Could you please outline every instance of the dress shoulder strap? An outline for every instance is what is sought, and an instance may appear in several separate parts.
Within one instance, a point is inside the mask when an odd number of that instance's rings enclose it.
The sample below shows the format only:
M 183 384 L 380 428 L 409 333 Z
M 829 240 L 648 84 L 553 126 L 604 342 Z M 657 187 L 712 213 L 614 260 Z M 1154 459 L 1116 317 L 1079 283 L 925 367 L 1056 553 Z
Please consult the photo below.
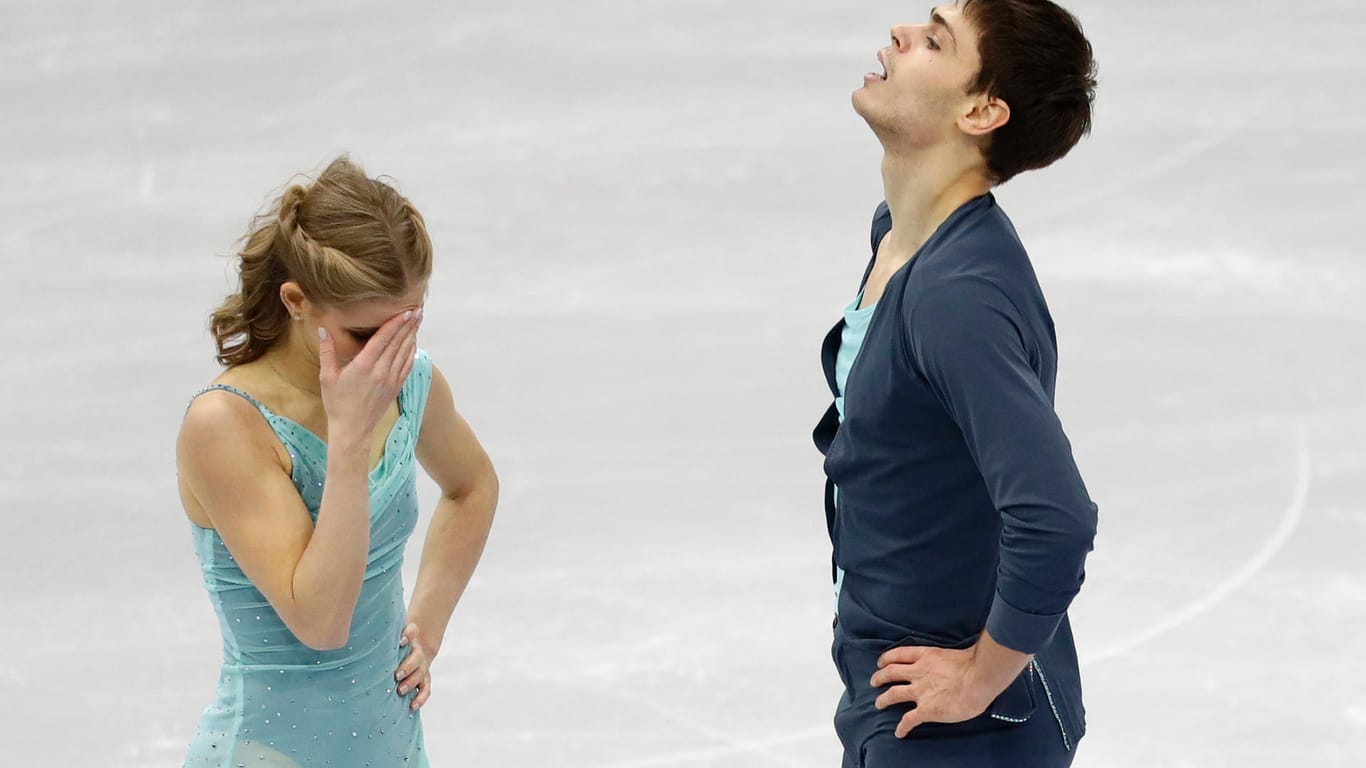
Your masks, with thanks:
M 431 384 L 433 363 L 429 355 L 426 351 L 420 349 L 415 352 L 414 364 L 403 386 L 405 402 L 410 404 L 412 426 L 415 434 L 419 431 L 425 414 L 425 408 Z
M 222 384 L 214 384 L 203 388 L 194 394 L 190 399 L 191 403 L 200 396 L 208 392 L 217 390 L 226 391 L 236 395 L 246 400 L 264 414 L 270 413 L 257 399 L 244 391 L 230 385 Z

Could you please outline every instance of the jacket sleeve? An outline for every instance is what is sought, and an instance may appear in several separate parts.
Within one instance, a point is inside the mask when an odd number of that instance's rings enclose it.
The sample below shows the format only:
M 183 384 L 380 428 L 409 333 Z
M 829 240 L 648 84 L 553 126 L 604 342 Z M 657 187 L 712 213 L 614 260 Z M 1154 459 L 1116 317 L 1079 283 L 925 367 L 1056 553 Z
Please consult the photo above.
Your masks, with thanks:
M 960 276 L 938 284 L 903 311 L 912 366 L 921 373 L 958 426 L 1002 521 L 997 590 L 985 627 L 996 641 L 1019 652 L 1035 654 L 1048 642 L 1084 580 L 1084 559 L 1093 546 L 1097 515 L 1073 459 L 1071 447 L 1032 361 L 1031 344 L 1045 343 L 1030 337 L 1019 310 L 999 288 L 982 278 Z

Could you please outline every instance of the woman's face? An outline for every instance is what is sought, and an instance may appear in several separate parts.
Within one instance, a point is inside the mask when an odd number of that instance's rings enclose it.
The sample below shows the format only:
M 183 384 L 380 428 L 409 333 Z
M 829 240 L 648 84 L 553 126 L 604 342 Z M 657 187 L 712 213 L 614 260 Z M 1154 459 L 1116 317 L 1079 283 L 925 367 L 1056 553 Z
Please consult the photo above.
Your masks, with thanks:
M 305 337 L 316 360 L 317 354 L 317 336 L 315 326 L 323 327 L 334 341 L 334 351 L 338 366 L 345 366 L 360 353 L 369 339 L 390 319 L 407 311 L 416 311 L 424 307 L 428 283 L 424 280 L 412 286 L 406 294 L 395 298 L 358 302 L 337 307 L 310 305 L 303 314 L 308 333 Z

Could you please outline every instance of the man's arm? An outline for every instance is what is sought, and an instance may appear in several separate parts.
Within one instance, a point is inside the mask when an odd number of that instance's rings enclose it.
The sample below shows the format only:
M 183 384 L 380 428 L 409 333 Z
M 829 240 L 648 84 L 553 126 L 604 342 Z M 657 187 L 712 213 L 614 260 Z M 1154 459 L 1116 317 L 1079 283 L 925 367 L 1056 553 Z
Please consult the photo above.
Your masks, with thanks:
M 1091 549 L 1096 529 L 1096 509 L 1086 491 L 1055 410 L 1030 360 L 1029 334 L 1019 311 L 997 287 L 980 278 L 960 278 L 938 285 L 907 312 L 909 356 L 958 426 L 1002 521 L 996 596 L 977 644 L 966 650 L 909 647 L 892 649 L 879 658 L 879 670 L 872 677 L 873 687 L 894 685 L 876 699 L 879 709 L 914 701 L 917 707 L 904 715 L 895 732 L 900 738 L 923 722 L 959 722 L 980 715 L 1048 642 L 1083 582 L 1085 557 Z
M 1003 524 L 996 596 L 985 627 L 997 642 L 1020 653 L 1035 654 L 1048 642 L 1084 580 L 1084 561 L 1096 534 L 1097 511 L 1087 492 L 1072 455 L 1071 447 L 1049 397 L 1030 362 L 1029 333 L 1019 311 L 998 287 L 980 278 L 958 278 L 939 285 L 908 311 L 911 357 L 959 427 Z

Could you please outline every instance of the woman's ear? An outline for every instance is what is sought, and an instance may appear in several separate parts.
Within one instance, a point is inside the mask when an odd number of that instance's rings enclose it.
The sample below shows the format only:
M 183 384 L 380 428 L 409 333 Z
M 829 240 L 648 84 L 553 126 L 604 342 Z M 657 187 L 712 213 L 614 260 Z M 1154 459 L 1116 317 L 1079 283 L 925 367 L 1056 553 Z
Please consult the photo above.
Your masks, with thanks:
M 292 318 L 299 321 L 307 307 L 308 302 L 302 290 L 298 284 L 292 281 L 285 281 L 280 287 L 280 300 Z

